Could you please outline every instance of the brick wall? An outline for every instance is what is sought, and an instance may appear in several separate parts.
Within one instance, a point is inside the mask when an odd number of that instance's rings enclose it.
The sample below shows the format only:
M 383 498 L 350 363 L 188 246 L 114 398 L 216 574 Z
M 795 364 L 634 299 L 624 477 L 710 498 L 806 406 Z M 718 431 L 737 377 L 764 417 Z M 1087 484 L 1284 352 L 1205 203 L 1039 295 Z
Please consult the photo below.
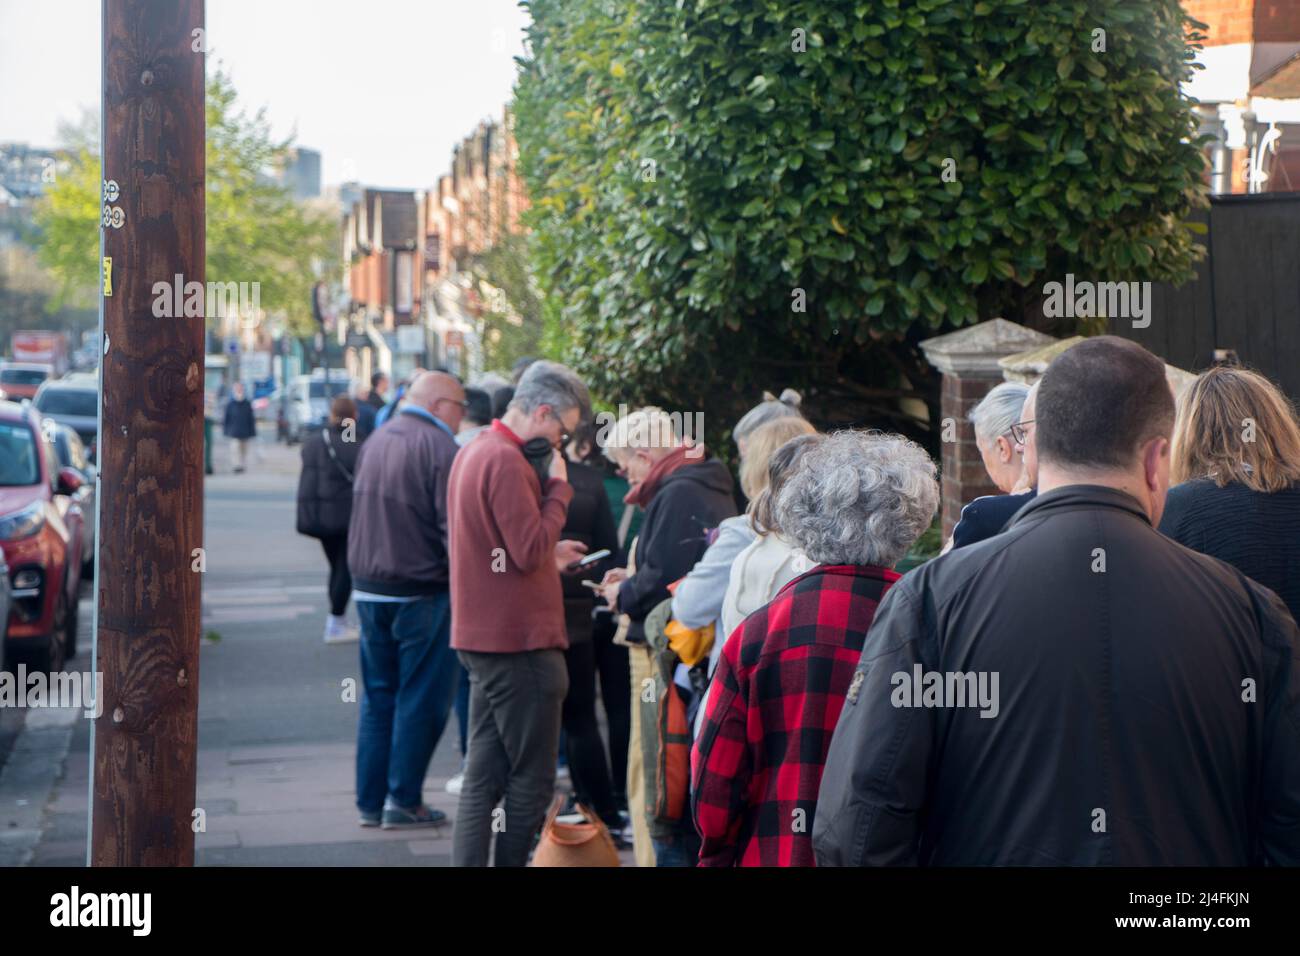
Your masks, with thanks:
M 1183 0 L 1183 6 L 1187 13 L 1197 20 L 1208 24 L 1206 47 L 1238 43 L 1251 42 L 1254 32 L 1254 17 L 1257 0 Z M 1294 4 L 1297 0 L 1259 0 L 1260 6 Z
M 1254 38 L 1256 42 L 1300 42 L 1300 0 L 1255 0 L 1254 9 Z
M 955 422 L 955 441 L 943 443 L 941 465 L 943 534 L 946 539 L 960 516 L 961 508 L 976 497 L 1002 493 L 988 478 L 975 438 L 974 430 L 967 417 L 971 410 L 993 387 L 1001 382 L 1002 378 L 965 378 L 946 373 L 942 378 L 941 401 L 941 416 L 944 421 L 951 419 Z

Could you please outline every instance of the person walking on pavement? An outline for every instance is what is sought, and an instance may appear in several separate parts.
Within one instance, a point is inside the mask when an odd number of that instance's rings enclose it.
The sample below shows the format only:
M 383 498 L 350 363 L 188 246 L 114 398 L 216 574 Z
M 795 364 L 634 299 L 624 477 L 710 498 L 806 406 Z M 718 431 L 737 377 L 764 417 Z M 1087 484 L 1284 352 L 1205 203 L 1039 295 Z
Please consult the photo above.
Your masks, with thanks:
M 328 589 L 330 608 L 325 627 L 324 642 L 328 644 L 353 642 L 359 639 L 358 629 L 348 626 L 345 615 L 352 587 L 347 560 L 348 529 L 352 508 L 353 482 L 360 445 L 356 424 L 357 406 L 350 396 L 340 395 L 332 400 L 328 426 L 307 436 L 302 448 L 302 466 L 297 497 L 297 532 L 319 539 L 329 564 Z
M 361 629 L 361 665 L 363 688 L 357 750 L 357 802 L 361 826 L 394 829 L 437 825 L 447 816 L 423 804 L 422 787 L 428 764 L 448 719 L 456 674 L 450 643 L 447 484 L 458 447 L 453 439 L 463 412 L 464 393 L 459 383 L 449 375 L 426 373 L 412 383 L 400 413 L 363 443 L 357 460 L 347 554 Z
M 1300 864 L 1300 731 L 1300 630 L 1277 595 L 1228 564 L 1184 547 L 1158 532 L 1170 474 L 1174 404 L 1162 361 L 1132 341 L 1099 335 L 1056 356 L 1041 379 L 1034 410 L 1038 492 L 1001 534 L 936 558 L 907 574 L 892 587 L 875 615 L 830 744 L 811 829 L 817 865 L 948 865 L 1231 866 Z
M 389 387 L 389 376 L 380 370 L 371 375 L 370 384 L 370 391 L 366 399 L 367 403 L 377 412 L 387 404 L 386 394 Z
M 246 397 L 243 382 L 236 382 L 233 387 L 231 397 L 226 406 L 224 415 L 223 432 L 225 436 L 232 439 L 233 471 L 237 474 L 246 470 L 248 443 L 256 435 L 256 423 L 251 403 Z
M 560 570 L 578 561 L 586 549 L 579 542 L 559 540 L 573 492 L 561 449 L 591 409 L 587 388 L 569 368 L 540 360 L 523 374 L 507 412 L 460 452 L 453 467 L 447 498 L 451 531 L 452 642 L 470 676 L 470 733 L 467 764 L 453 838 L 453 866 L 487 866 L 495 832 L 495 866 L 524 866 L 554 794 L 562 705 L 569 686 L 563 651 L 567 644 Z M 504 817 L 497 817 L 497 805 L 504 797 Z

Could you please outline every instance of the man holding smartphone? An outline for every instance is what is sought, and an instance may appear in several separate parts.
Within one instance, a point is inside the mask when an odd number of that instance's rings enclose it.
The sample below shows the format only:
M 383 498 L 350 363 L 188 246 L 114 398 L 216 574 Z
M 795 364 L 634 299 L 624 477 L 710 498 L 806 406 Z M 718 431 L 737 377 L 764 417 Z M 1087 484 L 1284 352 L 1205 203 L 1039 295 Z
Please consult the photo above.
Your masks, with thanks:
M 457 455 L 448 484 L 451 581 L 452 642 L 470 676 L 468 756 L 453 838 L 453 865 L 487 866 L 496 832 L 495 866 L 524 866 L 554 793 L 562 705 L 569 686 L 563 651 L 568 645 L 559 574 L 588 550 L 581 542 L 559 539 L 573 493 L 561 449 L 581 421 L 591 414 L 586 386 L 567 366 L 538 361 L 524 375 L 506 412 Z M 539 438 L 554 447 L 544 483 L 525 454 L 525 446 Z M 493 815 L 504 797 L 504 819 Z

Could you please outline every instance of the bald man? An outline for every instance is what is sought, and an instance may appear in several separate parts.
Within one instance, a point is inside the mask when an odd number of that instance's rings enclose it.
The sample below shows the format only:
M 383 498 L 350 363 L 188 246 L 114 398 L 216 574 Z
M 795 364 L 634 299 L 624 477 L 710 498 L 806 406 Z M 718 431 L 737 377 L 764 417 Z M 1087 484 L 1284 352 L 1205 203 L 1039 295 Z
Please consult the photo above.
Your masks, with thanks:
M 397 412 L 361 446 L 357 464 L 347 555 L 362 632 L 361 661 L 364 690 L 358 733 L 357 764 L 357 802 L 360 826 L 399 829 L 435 826 L 445 821 L 445 814 L 424 805 L 421 786 L 433 752 L 447 722 L 459 669 L 450 646 L 450 613 L 447 520 L 447 481 L 458 446 L 454 438 L 464 414 L 465 392 L 453 375 L 428 371 L 413 379 Z

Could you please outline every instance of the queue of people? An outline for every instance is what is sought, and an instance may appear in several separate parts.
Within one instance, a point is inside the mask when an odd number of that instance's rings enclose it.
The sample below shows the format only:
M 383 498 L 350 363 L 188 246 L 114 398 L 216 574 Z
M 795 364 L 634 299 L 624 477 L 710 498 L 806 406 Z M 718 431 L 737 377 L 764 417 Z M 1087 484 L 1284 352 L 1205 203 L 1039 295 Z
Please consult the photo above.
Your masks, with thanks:
M 298 530 L 320 538 L 331 567 L 328 641 L 350 593 L 358 608 L 364 693 L 358 734 L 357 805 L 362 826 L 423 827 L 446 820 L 421 794 L 429 760 L 454 708 L 462 731 L 452 854 L 455 866 L 525 865 L 556 803 L 557 766 L 567 764 L 571 810 L 591 815 L 644 866 L 979 865 L 1236 865 L 1300 863 L 1300 438 L 1296 413 L 1271 381 L 1239 367 L 1209 369 L 1176 402 L 1159 359 L 1130 341 L 1100 335 L 1065 350 L 1033 385 L 999 385 L 971 412 L 976 439 L 996 494 L 968 503 L 943 553 L 902 575 L 896 569 L 935 520 L 940 498 L 936 464 L 922 447 L 899 435 L 853 429 L 821 434 L 803 416 L 798 394 L 768 395 L 733 428 L 740 477 L 661 408 L 638 408 L 597 430 L 588 389 L 570 368 L 547 361 L 521 363 L 511 384 L 489 394 L 442 372 L 421 372 L 399 388 L 368 437 L 345 453 L 341 430 L 357 406 L 336 398 L 329 426 L 304 444 Z

